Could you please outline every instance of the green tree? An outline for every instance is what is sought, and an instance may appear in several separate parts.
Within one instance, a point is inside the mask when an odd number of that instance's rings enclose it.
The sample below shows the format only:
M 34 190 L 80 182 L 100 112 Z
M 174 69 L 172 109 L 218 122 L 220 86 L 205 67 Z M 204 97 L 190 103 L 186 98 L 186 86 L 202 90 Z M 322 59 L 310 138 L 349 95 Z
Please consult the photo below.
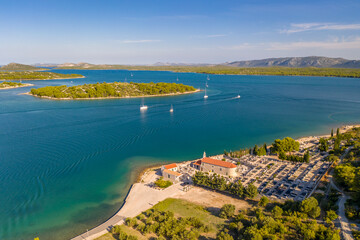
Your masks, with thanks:
M 326 218 L 330 220 L 331 221 L 333 221 L 338 218 L 338 216 L 334 210 L 330 210 L 326 212 Z
M 248 198 L 252 199 L 256 197 L 258 193 L 258 189 L 257 191 L 256 185 L 255 187 L 251 182 L 246 188 L 245 192 L 245 196 Z
M 318 202 L 315 197 L 311 197 L 304 200 L 300 203 L 300 211 L 307 214 L 309 216 L 313 218 L 317 218 L 320 214 L 321 210 L 319 206 L 318 207 Z
M 338 137 L 340 135 L 339 128 L 337 128 L 336 136 Z
M 298 151 L 300 146 L 299 142 L 298 142 L 293 139 L 289 137 L 287 137 L 281 140 L 280 139 L 276 139 L 272 145 L 273 145 L 271 151 L 274 153 L 279 153 L 282 151 L 286 153 L 289 152 L 294 151 Z
M 283 209 L 278 206 L 275 206 L 272 210 L 271 212 L 274 218 L 279 218 L 281 217 L 283 213 Z
M 220 210 L 220 212 L 219 216 L 222 218 L 229 218 L 233 216 L 235 212 L 235 206 L 231 204 L 225 204 L 225 206 L 224 204 Z
M 334 135 L 333 129 L 332 128 L 331 131 L 331 139 Z
M 305 153 L 303 158 L 305 159 L 303 159 L 304 161 L 305 162 L 309 163 L 310 161 L 310 155 L 309 151 L 305 151 L 307 152 Z
M 354 185 L 356 174 L 356 168 L 350 164 L 341 164 L 337 166 L 336 166 L 334 170 L 334 176 L 336 181 L 341 185 L 349 190 L 354 187 Z
M 229 234 L 223 231 L 222 231 L 218 233 L 216 237 L 216 240 L 233 240 L 233 237 Z
M 259 206 L 265 207 L 269 202 L 269 200 L 266 196 L 262 196 L 260 199 L 259 204 L 258 202 Z
M 329 148 L 328 144 L 328 141 L 324 138 L 320 138 L 319 143 L 319 150 L 324 152 L 328 151 L 328 146 Z

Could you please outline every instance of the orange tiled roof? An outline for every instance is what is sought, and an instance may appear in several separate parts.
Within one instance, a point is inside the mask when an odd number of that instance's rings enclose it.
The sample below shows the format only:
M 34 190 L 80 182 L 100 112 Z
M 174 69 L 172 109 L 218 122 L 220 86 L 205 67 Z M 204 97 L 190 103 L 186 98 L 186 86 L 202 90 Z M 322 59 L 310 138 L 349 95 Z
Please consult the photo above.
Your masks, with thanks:
M 164 165 L 165 170 L 166 169 L 170 169 L 178 167 L 177 166 L 177 164 L 175 163 L 171 163 L 173 164 Z
M 236 168 L 236 165 L 232 163 L 223 161 L 210 158 L 206 157 L 202 159 L 202 162 L 210 164 L 219 166 L 227 168 Z
M 201 165 L 201 160 L 197 160 L 198 161 L 192 163 L 195 165 Z
M 163 172 L 173 175 L 177 176 L 181 176 L 182 174 L 177 172 L 166 169 L 164 169 Z

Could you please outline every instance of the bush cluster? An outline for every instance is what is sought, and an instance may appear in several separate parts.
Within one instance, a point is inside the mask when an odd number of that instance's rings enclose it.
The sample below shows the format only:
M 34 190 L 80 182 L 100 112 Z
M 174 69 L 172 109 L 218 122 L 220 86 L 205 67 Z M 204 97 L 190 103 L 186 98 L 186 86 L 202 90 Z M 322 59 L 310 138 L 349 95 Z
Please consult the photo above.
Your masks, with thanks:
M 193 183 L 197 185 L 202 186 L 208 187 L 212 189 L 230 193 L 231 194 L 240 198 L 246 198 L 244 197 L 252 198 L 256 197 L 258 193 L 257 189 L 254 185 L 250 183 L 246 188 L 242 185 L 241 181 L 235 182 L 229 182 L 222 176 L 215 174 L 210 174 L 202 172 L 196 172 L 194 176 L 192 177 Z

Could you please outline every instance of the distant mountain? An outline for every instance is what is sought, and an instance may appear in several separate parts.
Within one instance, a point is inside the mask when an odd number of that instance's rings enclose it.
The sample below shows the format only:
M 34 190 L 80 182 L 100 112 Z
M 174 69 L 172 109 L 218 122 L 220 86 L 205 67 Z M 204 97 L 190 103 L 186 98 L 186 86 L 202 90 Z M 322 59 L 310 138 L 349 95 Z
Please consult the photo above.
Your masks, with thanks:
M 10 63 L 4 66 L 0 67 L 0 70 L 7 71 L 38 71 L 45 70 L 44 68 L 40 68 L 29 65 L 27 65 L 16 63 Z
M 58 68 L 65 68 L 70 67 L 68 68 L 73 68 L 77 67 L 82 69 L 85 68 L 83 69 L 90 68 L 98 65 L 87 63 L 81 62 L 79 63 L 66 63 L 57 65 Z M 103 66 L 102 64 L 101 66 Z
M 275 58 L 271 58 L 259 60 L 240 61 L 230 62 L 222 64 L 223 65 L 237 67 L 277 67 L 275 66 L 282 67 L 307 67 L 330 68 L 360 68 L 360 60 L 349 60 L 341 58 L 333 58 L 314 56 L 310 56 L 308 57 L 297 57 Z
M 194 64 L 196 63 L 176 63 L 162 62 L 158 62 L 154 64 L 149 65 L 152 66 L 205 66 L 214 65 L 212 64 L 198 63 Z

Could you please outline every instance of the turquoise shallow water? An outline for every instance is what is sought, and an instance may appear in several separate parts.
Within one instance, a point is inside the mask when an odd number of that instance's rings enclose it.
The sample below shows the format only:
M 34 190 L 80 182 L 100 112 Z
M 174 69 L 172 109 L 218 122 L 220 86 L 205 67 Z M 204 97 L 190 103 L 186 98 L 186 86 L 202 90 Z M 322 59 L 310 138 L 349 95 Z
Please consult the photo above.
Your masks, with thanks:
M 139 110 L 141 99 L 84 100 L 78 101 L 58 101 L 35 98 L 27 95 L 17 95 L 31 88 L 0 90 L 0 239 L 31 239 L 39 235 L 40 239 L 68 239 L 100 223 L 112 215 L 121 205 L 123 198 L 135 176 L 134 172 L 141 167 L 157 163 L 188 160 L 201 157 L 204 150 L 209 154 L 217 154 L 225 149 L 231 150 L 271 141 L 276 138 L 288 136 L 297 137 L 329 132 L 331 127 L 360 122 L 360 79 L 307 77 L 245 76 L 210 76 L 207 101 L 203 99 L 203 93 L 169 97 L 144 98 L 149 110 L 142 115 Z M 83 79 L 67 80 L 29 81 L 39 87 L 49 85 L 65 85 L 101 82 L 127 81 L 144 82 L 157 81 L 174 82 L 179 76 L 179 82 L 203 88 L 206 80 L 206 74 L 136 71 L 132 78 L 129 71 L 100 71 L 56 70 L 63 73 L 81 73 L 87 77 Z M 174 107 L 174 113 L 170 115 L 169 110 L 171 103 Z M 234 99 L 239 93 L 242 99 Z

